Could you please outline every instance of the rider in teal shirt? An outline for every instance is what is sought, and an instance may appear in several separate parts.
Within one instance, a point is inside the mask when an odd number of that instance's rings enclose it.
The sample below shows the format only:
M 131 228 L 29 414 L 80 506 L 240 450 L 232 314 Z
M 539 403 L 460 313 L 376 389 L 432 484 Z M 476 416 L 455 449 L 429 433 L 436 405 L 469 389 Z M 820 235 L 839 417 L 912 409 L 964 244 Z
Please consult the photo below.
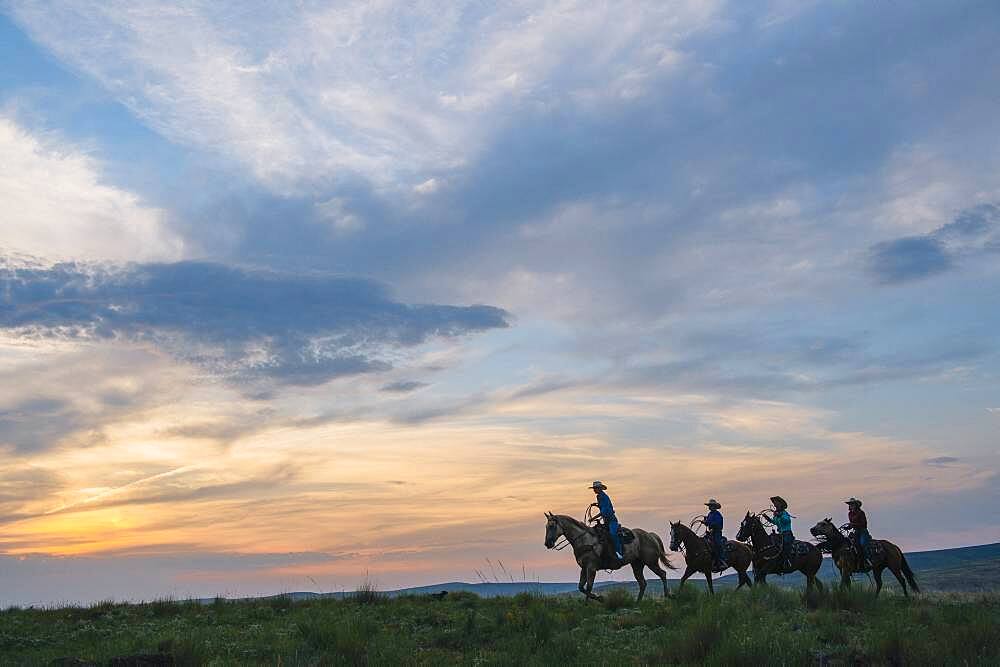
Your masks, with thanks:
M 792 517 L 787 511 L 788 504 L 781 496 L 775 496 L 770 498 L 774 507 L 774 514 L 773 518 L 765 514 L 763 516 L 764 519 L 777 527 L 782 539 L 782 547 L 781 554 L 782 562 L 786 564 L 790 567 L 790 554 L 791 546 L 794 542 L 794 536 L 792 530 Z

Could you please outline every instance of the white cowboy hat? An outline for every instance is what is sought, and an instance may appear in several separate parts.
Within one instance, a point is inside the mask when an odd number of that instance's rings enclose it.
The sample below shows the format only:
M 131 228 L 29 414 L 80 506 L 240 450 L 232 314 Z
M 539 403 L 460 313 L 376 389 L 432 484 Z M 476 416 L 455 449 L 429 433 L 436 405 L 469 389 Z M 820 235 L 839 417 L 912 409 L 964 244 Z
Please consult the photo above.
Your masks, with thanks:
M 714 498 L 710 498 L 704 505 L 708 506 L 710 509 L 714 507 L 718 509 L 722 508 L 721 504 Z
M 855 504 L 859 507 L 863 506 L 862 505 L 862 501 L 856 498 L 852 497 L 848 500 L 843 502 L 848 505 Z
M 590 488 L 593 489 L 597 489 L 606 490 L 608 487 L 605 485 L 599 480 L 595 480 Z

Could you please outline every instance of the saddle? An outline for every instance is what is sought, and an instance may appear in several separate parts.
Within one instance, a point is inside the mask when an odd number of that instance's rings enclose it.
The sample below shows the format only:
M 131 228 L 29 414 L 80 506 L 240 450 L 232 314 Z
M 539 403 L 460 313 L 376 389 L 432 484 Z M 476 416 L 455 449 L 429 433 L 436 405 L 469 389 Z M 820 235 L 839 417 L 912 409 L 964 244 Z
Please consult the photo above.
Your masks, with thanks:
M 778 559 L 775 570 L 771 573 L 781 575 L 793 572 L 796 570 L 788 568 L 789 563 L 780 558 L 783 542 L 782 537 L 780 533 L 772 533 L 770 536 L 770 544 L 764 549 L 767 553 L 766 558 L 771 559 L 771 558 Z M 790 546 L 786 555 L 788 560 L 793 562 L 797 558 L 804 556 L 813 548 L 813 544 L 799 540 L 794 540 Z
M 867 553 L 855 539 L 850 539 L 850 545 L 851 549 L 855 556 L 859 565 L 857 569 L 858 572 L 869 572 L 871 567 L 882 554 L 883 550 L 882 544 L 878 540 L 870 539 L 868 544 Z
M 609 527 L 604 522 L 597 524 L 596 528 L 599 539 L 603 544 L 611 544 L 610 531 Z M 618 535 L 623 545 L 631 543 L 635 540 L 635 535 L 631 529 L 620 526 L 619 527 Z
M 598 538 L 602 547 L 601 554 L 601 565 L 602 569 L 615 569 L 621 566 L 621 564 L 614 555 L 614 546 L 610 534 L 610 530 L 606 523 L 601 522 L 595 526 Z M 635 541 L 635 535 L 631 529 L 619 526 L 618 534 L 624 549 L 624 545 L 628 545 Z
M 723 544 L 725 549 L 727 553 L 730 553 L 737 548 L 738 543 L 734 543 L 734 541 L 727 538 L 723 537 Z M 711 538 L 711 533 L 707 533 L 701 537 L 706 543 L 709 547 L 714 549 L 714 544 Z

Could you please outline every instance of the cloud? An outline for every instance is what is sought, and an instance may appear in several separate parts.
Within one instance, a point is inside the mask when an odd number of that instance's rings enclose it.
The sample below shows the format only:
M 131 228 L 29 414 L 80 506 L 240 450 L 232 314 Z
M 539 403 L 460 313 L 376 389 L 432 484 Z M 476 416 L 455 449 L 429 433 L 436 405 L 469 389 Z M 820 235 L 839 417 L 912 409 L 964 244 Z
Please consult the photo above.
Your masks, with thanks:
M 99 162 L 79 148 L 59 142 L 52 136 L 34 137 L 9 118 L 0 115 L 0 196 L 4 209 L 2 248 L 4 252 L 43 256 L 49 259 L 155 260 L 179 259 L 185 252 L 184 242 L 167 227 L 164 211 L 144 204 L 137 195 L 104 183 Z
M 275 4 L 260 8 L 249 22 L 236 3 L 189 4 L 166 11 L 157 2 L 93 4 L 71 1 L 12 4 L 12 13 L 32 36 L 66 62 L 93 77 L 151 127 L 175 141 L 226 155 L 245 167 L 270 188 L 282 191 L 310 190 L 346 173 L 360 174 L 385 184 L 407 181 L 411 189 L 430 182 L 434 170 L 464 163 L 497 125 L 483 120 L 505 109 L 557 104 L 569 96 L 595 100 L 637 96 L 655 85 L 657 70 L 671 70 L 678 60 L 671 45 L 709 20 L 717 10 L 716 3 L 682 2 L 667 7 L 658 2 L 585 2 L 505 3 L 487 8 L 476 2 L 373 3 L 357 0 L 327 7 Z M 568 92 L 550 83 L 568 76 Z M 618 61 L 610 78 L 605 70 L 608 61 Z
M 950 464 L 960 462 L 959 458 L 951 456 L 937 456 L 939 457 L 928 458 L 923 461 L 926 465 L 933 466 L 944 466 Z
M 398 393 L 400 394 L 409 393 L 430 385 L 428 383 L 417 381 L 398 381 L 383 385 L 380 389 L 381 391 L 389 393 Z
M 908 237 L 878 244 L 872 248 L 871 269 L 881 282 L 889 284 L 900 283 L 941 273 L 952 267 L 952 263 L 943 245 L 935 239 L 927 237 Z
M 869 268 L 879 282 L 890 284 L 903 283 L 942 273 L 956 267 L 961 260 L 988 253 L 1000 253 L 1000 207 L 994 204 L 982 204 L 959 213 L 953 222 L 944 225 L 925 235 L 905 237 L 876 244 L 871 249 Z
M 169 264 L 93 265 L 75 263 L 7 268 L 3 273 L 0 328 L 15 337 L 79 341 L 122 340 L 151 343 L 228 379 L 269 379 L 281 384 L 306 386 L 320 384 L 336 377 L 382 371 L 392 367 L 385 355 L 389 350 L 415 346 L 435 337 L 453 337 L 507 326 L 508 314 L 490 306 L 409 305 L 393 300 L 382 285 L 368 280 L 319 274 L 296 274 L 246 269 L 205 262 L 182 262 Z

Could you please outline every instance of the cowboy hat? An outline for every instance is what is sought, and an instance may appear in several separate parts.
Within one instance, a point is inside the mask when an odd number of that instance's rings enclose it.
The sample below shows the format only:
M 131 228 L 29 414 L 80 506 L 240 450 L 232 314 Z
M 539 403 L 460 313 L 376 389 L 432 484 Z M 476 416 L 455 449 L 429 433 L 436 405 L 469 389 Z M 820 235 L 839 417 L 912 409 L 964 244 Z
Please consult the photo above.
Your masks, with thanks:
M 597 489 L 606 490 L 608 487 L 605 485 L 599 480 L 595 480 L 590 488 L 593 489 Z
M 849 505 L 855 504 L 860 508 L 862 505 L 862 501 L 852 496 L 849 500 L 845 501 L 844 502 Z
M 716 509 L 721 509 L 721 505 L 716 499 L 712 498 L 703 504 L 711 509 L 715 508 Z
M 788 505 L 787 501 L 786 501 L 780 496 L 774 496 L 770 498 L 770 499 L 777 508 L 780 505 L 782 509 L 787 509 Z

